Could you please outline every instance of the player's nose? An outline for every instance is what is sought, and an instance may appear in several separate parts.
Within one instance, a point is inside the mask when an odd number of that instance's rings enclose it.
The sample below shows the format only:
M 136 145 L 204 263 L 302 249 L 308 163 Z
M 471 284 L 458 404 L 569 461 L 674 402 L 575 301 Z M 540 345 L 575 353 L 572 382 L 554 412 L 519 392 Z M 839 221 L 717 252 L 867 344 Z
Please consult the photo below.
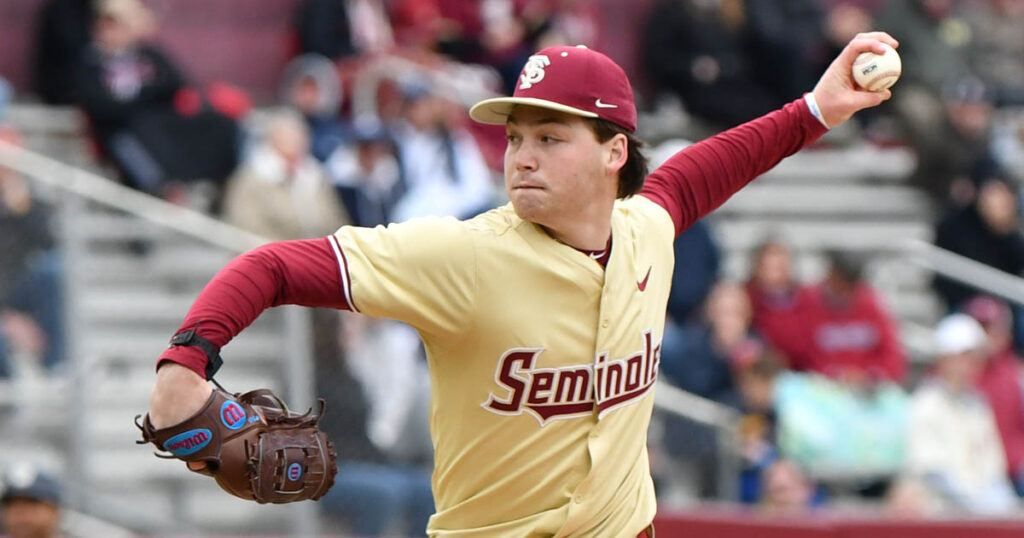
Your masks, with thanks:
M 521 145 L 520 147 L 514 150 L 510 150 L 511 154 L 510 156 L 512 163 L 517 171 L 532 171 L 537 169 L 537 161 L 536 157 L 530 149 L 525 145 Z

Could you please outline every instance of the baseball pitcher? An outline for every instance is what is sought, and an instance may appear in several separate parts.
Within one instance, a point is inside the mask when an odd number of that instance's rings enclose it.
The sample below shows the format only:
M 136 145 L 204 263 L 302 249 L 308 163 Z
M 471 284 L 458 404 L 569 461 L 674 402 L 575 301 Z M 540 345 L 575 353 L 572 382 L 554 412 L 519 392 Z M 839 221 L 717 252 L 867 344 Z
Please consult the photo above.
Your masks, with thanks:
M 512 97 L 484 100 L 469 111 L 474 121 L 505 126 L 507 139 L 503 174 L 510 203 L 466 221 L 436 217 L 376 228 L 343 227 L 327 238 L 274 243 L 243 254 L 226 266 L 196 299 L 171 347 L 160 356 L 146 426 L 152 436 L 191 419 L 212 401 L 208 380 L 221 348 L 268 307 L 284 304 L 337 308 L 407 322 L 421 334 L 428 355 L 432 388 L 430 423 L 436 456 L 433 486 L 437 510 L 426 530 L 431 537 L 652 537 L 656 503 L 645 443 L 652 408 L 673 259 L 672 239 L 749 182 L 860 110 L 888 100 L 891 91 L 869 92 L 855 86 L 850 65 L 859 53 L 899 45 L 889 34 L 867 33 L 853 38 L 812 90 L 779 110 L 686 148 L 650 174 L 635 135 L 637 115 L 631 86 L 623 70 L 605 55 L 583 47 L 549 47 L 529 57 Z M 184 457 L 192 468 L 216 474 L 210 459 Z M 309 498 L 321 494 L 314 483 Z

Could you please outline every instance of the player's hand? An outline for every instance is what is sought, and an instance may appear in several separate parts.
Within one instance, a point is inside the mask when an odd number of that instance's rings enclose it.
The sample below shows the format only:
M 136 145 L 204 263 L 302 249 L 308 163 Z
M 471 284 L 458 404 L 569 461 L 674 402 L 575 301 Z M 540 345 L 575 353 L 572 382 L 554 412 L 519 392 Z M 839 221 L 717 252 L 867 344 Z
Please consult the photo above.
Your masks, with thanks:
M 209 398 L 212 388 L 207 381 L 190 369 L 174 362 L 164 362 L 159 368 L 151 394 L 149 416 L 154 427 L 159 429 L 181 423 L 198 413 Z M 195 464 L 190 461 L 189 466 L 194 469 L 203 467 L 201 463 Z
M 878 105 L 891 97 L 891 90 L 887 89 L 882 91 L 874 92 L 860 88 L 852 78 L 852 64 L 861 53 L 866 52 L 884 53 L 883 42 L 897 49 L 899 43 L 893 37 L 884 32 L 869 32 L 856 35 L 831 64 L 819 80 L 812 92 L 826 124 L 830 127 L 834 127 L 846 121 L 857 111 Z

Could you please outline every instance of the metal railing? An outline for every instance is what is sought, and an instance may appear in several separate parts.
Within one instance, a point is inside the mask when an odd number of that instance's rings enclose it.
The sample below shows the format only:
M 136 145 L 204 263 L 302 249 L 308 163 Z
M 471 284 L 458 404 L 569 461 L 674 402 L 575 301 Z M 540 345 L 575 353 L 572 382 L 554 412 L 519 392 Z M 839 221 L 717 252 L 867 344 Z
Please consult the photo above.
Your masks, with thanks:
M 1003 298 L 1018 305 L 1024 306 L 1024 278 L 1000 270 L 920 240 L 908 240 L 905 245 L 905 251 L 910 261 L 946 277 L 976 288 L 980 291 Z
M 15 145 L 0 141 L 0 166 L 14 170 L 28 178 L 55 191 L 72 195 L 66 209 L 82 212 L 86 201 L 117 210 L 196 240 L 236 254 L 270 242 L 268 239 L 222 222 L 200 212 L 172 204 L 121 185 L 109 179 Z M 289 351 L 288 368 L 282 368 L 285 390 L 291 400 L 305 404 L 314 400 L 314 381 L 309 312 L 301 307 L 285 307 L 284 331 Z M 72 262 L 65 273 L 66 346 L 69 351 L 71 386 L 70 402 L 73 409 L 83 410 L 86 399 L 89 364 L 74 350 L 81 348 L 82 328 L 75 323 L 75 310 L 80 303 L 81 278 L 76 276 Z M 88 438 L 85 424 L 79 420 L 70 420 L 67 456 L 70 505 L 85 513 L 103 513 L 94 496 L 74 492 L 87 492 L 86 455 L 82 449 Z M 318 533 L 319 522 L 316 506 L 311 503 L 296 503 L 290 509 L 292 533 L 297 536 L 314 536 Z M 85 247 L 72 240 L 60 243 L 65 256 L 70 259 L 83 259 Z M 59 216 L 62 237 L 74 237 L 75 221 L 67 215 Z
M 724 500 L 738 500 L 737 488 L 742 464 L 738 435 L 738 426 L 741 415 L 738 410 L 681 389 L 663 381 L 658 381 L 655 390 L 655 408 L 709 427 L 714 431 L 718 452 L 716 460 L 717 495 Z

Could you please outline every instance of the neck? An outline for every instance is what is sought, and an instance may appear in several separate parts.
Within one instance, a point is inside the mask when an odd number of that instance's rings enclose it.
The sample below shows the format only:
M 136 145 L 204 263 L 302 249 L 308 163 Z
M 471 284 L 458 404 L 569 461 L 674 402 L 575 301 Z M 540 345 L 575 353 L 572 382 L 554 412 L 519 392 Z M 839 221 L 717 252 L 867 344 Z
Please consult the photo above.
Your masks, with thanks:
M 553 238 L 563 243 L 579 250 L 599 251 L 605 248 L 611 233 L 611 217 L 615 200 L 612 195 L 606 198 L 596 199 L 574 211 L 568 211 L 546 222 L 536 222 Z
M 591 223 L 591 225 L 583 225 L 579 224 L 563 229 L 558 229 L 544 225 L 541 226 L 551 237 L 578 250 L 597 251 L 605 249 L 611 234 L 611 221 L 606 219 L 603 223 Z

